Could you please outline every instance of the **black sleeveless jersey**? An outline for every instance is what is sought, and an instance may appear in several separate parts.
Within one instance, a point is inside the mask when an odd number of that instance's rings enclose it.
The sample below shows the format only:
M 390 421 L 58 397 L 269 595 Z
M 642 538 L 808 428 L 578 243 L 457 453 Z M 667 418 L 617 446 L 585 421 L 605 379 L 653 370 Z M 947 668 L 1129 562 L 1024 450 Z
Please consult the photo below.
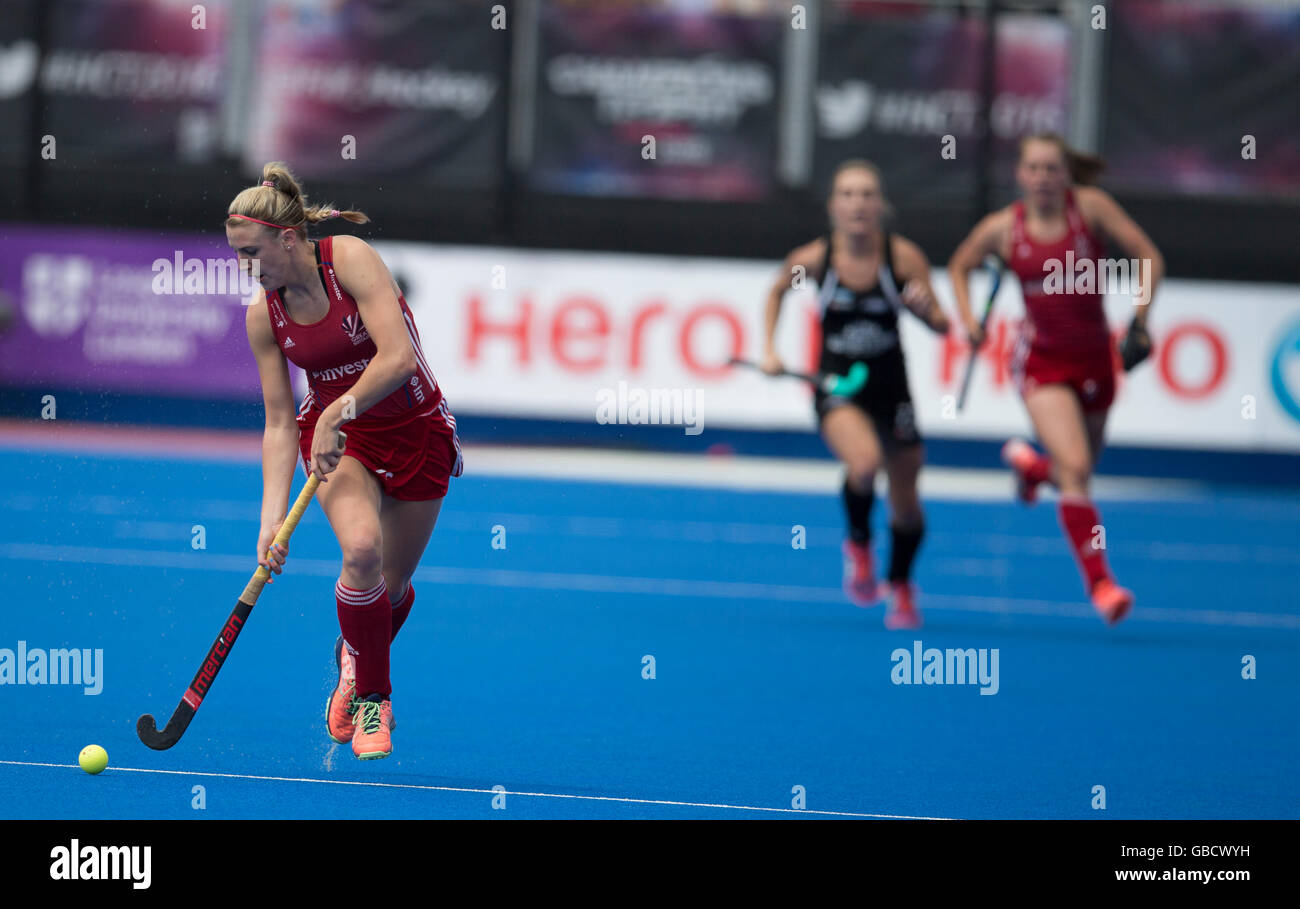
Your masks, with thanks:
M 827 236 L 827 249 L 818 280 L 822 338 L 819 368 L 824 371 L 843 375 L 854 362 L 861 361 L 873 365 L 887 359 L 903 360 L 897 321 L 903 306 L 898 286 L 894 278 L 890 234 L 886 233 L 883 239 L 882 259 L 876 284 L 866 291 L 857 291 L 841 286 L 831 262 L 832 240 Z

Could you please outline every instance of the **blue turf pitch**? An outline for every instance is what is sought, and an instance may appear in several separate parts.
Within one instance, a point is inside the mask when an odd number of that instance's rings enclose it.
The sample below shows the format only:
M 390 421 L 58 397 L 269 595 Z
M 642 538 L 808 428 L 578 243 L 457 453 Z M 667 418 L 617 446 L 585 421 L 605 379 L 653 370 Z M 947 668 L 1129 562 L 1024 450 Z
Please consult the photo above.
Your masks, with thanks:
M 322 715 L 332 682 L 338 545 L 315 505 L 293 538 L 287 573 L 267 590 L 186 737 L 171 751 L 155 754 L 136 740 L 138 714 L 167 718 L 251 573 L 262 482 L 258 465 L 0 450 L 0 469 L 14 481 L 0 496 L 0 564 L 6 597 L 0 647 L 103 649 L 103 693 L 89 696 L 76 686 L 0 686 L 0 711 L 11 729 L 0 745 L 0 816 L 60 818 L 454 817 L 502 818 L 784 817 L 801 787 L 809 812 L 962 818 L 1300 817 L 1296 778 L 1300 543 L 1300 492 L 1218 489 L 1188 500 L 1102 503 L 1111 560 L 1119 578 L 1139 594 L 1134 615 L 1108 630 L 1085 603 L 1051 505 L 928 501 L 929 534 L 916 571 L 928 624 L 918 633 L 885 631 L 879 610 L 854 609 L 839 594 L 841 516 L 838 497 L 475 477 L 456 479 L 416 581 L 417 605 L 393 648 L 395 756 L 363 764 L 327 739 Z M 891 651 L 920 639 L 925 647 L 998 649 L 999 692 L 983 697 L 974 685 L 893 685 Z M 92 741 L 108 749 L 111 768 L 96 778 L 67 765 Z M 792 526 L 806 527 L 807 549 L 791 547 Z M 203 525 L 207 549 L 192 549 L 193 526 Z M 1106 811 L 1092 809 L 1095 786 L 1105 786 Z M 1257 679 L 1241 678 L 1246 655 L 1257 661 Z M 494 524 L 505 528 L 505 549 L 492 548 Z M 495 785 L 507 790 L 504 809 L 493 809 Z M 644 656 L 654 657 L 655 679 L 643 678 Z M 877 513 L 877 546 L 883 557 L 883 514 Z

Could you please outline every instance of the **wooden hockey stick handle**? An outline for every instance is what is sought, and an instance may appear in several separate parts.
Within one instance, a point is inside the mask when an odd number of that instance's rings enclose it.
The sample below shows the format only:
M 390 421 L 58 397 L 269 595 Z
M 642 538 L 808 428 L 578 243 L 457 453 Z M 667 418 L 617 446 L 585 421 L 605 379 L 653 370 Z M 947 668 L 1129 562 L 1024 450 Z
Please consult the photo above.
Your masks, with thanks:
M 305 484 L 281 525 L 268 551 L 268 560 L 276 546 L 285 546 L 315 494 L 320 481 L 319 476 L 314 472 L 309 475 Z M 251 605 L 255 604 L 271 573 L 269 568 L 260 564 L 240 596 L 241 600 Z M 341 431 L 337 431 L 337 447 L 342 450 L 346 444 L 346 435 Z

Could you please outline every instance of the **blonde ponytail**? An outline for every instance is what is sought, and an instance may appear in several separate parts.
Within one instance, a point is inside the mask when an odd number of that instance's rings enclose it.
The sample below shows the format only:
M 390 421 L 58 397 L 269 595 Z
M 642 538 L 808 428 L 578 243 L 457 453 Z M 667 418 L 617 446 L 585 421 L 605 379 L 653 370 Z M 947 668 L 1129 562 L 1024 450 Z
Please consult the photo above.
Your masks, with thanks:
M 247 219 L 272 227 L 295 230 L 305 238 L 307 226 L 336 217 L 358 224 L 368 223 L 370 219 L 362 212 L 354 210 L 338 210 L 327 204 L 309 205 L 300 184 L 284 162 L 268 162 L 263 169 L 261 182 L 240 192 L 228 207 L 228 225 Z

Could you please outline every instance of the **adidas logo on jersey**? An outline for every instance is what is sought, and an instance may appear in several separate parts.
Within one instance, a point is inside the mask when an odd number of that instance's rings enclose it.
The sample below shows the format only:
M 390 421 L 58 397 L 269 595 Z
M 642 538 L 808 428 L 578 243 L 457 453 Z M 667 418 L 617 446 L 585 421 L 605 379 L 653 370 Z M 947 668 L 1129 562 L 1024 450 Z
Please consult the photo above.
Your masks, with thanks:
M 283 346 L 286 349 L 295 346 L 295 343 L 291 337 L 286 337 Z

